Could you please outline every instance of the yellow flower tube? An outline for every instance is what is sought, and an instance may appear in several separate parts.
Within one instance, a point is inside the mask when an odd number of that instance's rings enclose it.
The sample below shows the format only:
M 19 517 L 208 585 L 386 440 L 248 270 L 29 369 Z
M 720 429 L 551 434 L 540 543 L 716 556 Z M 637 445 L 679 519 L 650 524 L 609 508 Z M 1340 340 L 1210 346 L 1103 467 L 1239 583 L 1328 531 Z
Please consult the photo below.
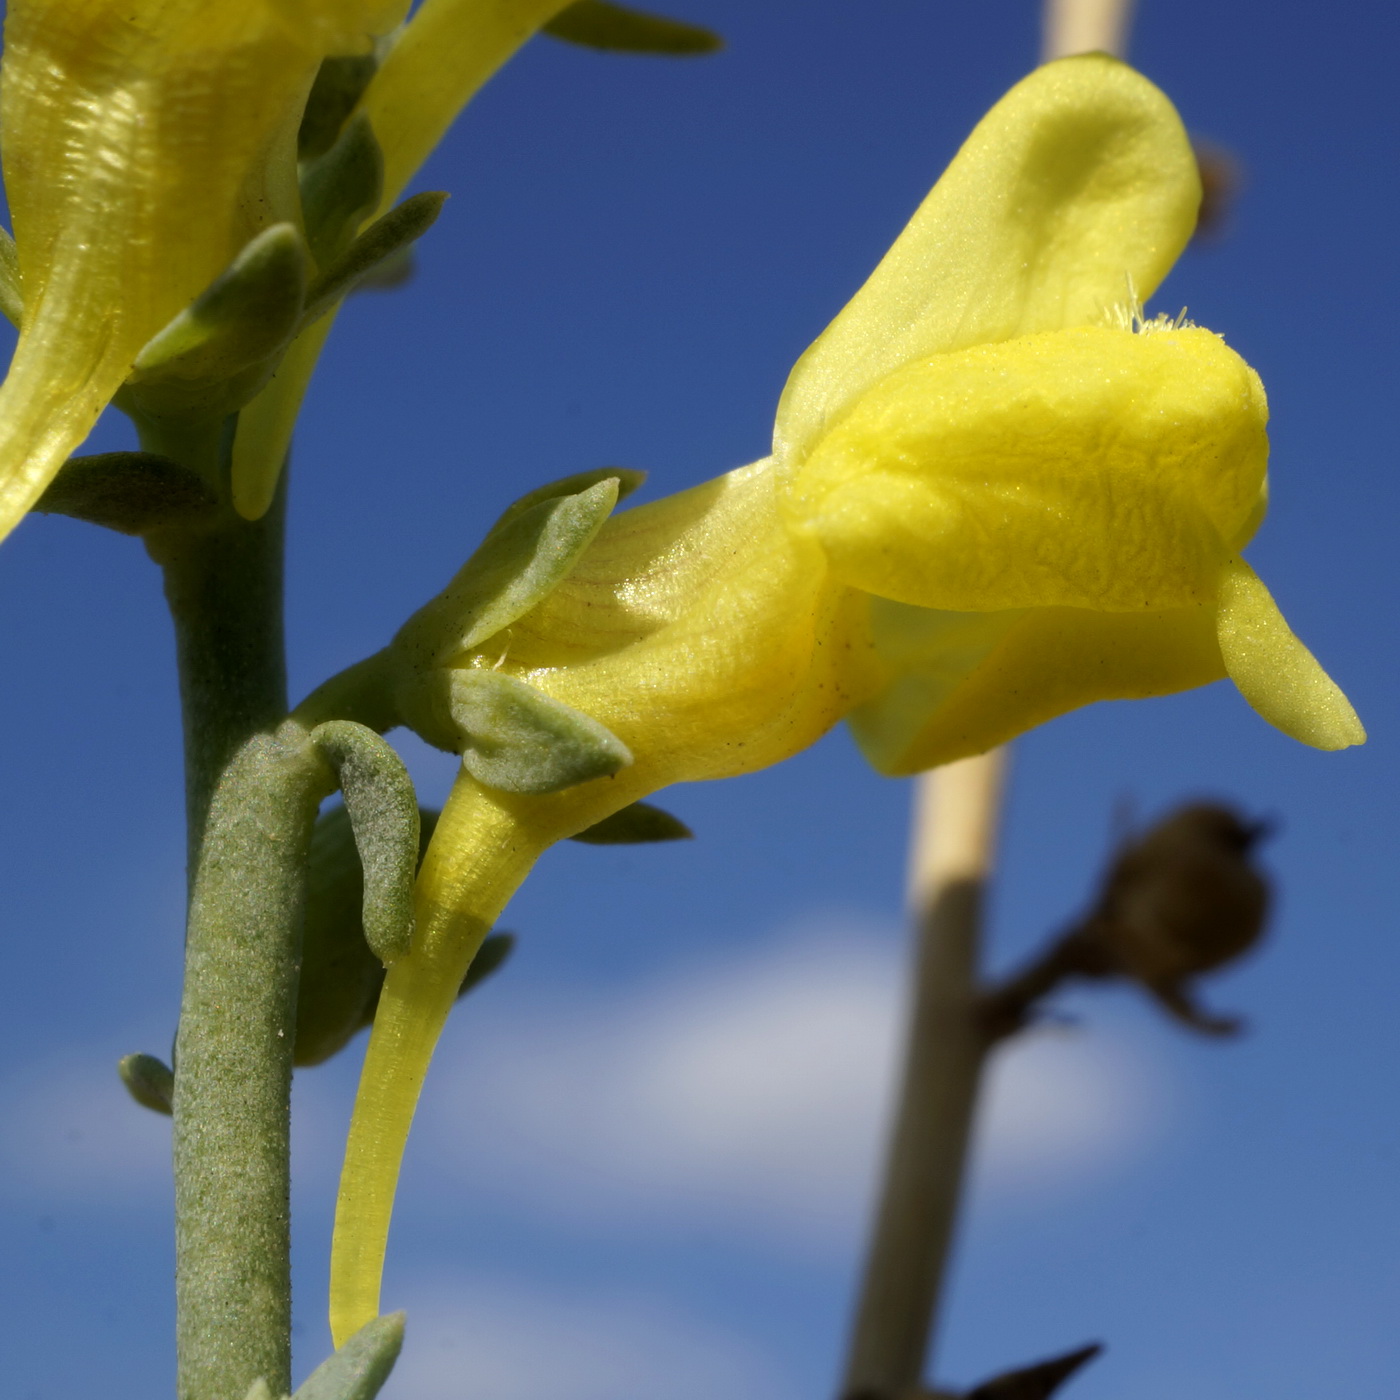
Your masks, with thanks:
M 1048 64 L 1016 87 L 982 122 L 864 288 L 796 365 L 779 406 L 772 457 L 692 491 L 609 519 L 558 586 L 488 637 L 453 647 L 471 620 L 451 618 L 451 588 L 400 633 L 399 644 L 449 692 L 453 676 L 506 676 L 612 732 L 631 763 L 542 797 L 496 792 L 463 768 L 418 880 L 418 927 L 410 954 L 390 968 L 352 1122 L 333 1245 L 330 1314 L 338 1340 L 375 1315 L 395 1181 L 418 1093 L 462 974 L 508 897 L 544 849 L 667 783 L 745 772 L 794 754 L 847 714 L 865 752 L 882 772 L 907 773 L 986 749 L 1061 712 L 1106 697 L 1165 694 L 1230 675 L 1263 717 L 1307 743 L 1337 748 L 1365 737 L 1348 703 L 1282 621 L 1263 586 L 1238 556 L 1264 515 L 1267 407 L 1257 375 L 1215 335 L 1192 326 L 1142 322 L 1134 289 L 1154 289 L 1191 234 L 1200 193 L 1194 159 L 1177 114 L 1153 86 L 1115 60 L 1096 55 Z M 425 738 L 451 743 L 450 726 L 414 702 Z
M 218 276 L 255 233 L 275 222 L 299 219 L 294 140 L 304 96 L 325 53 L 364 46 L 375 26 L 392 22 L 405 0 L 149 0 L 11 0 L 7 12 L 0 103 L 4 175 L 14 223 L 24 307 L 20 340 L 0 395 L 0 537 L 10 531 L 88 431 L 127 375 L 142 346 Z
M 494 791 L 462 771 L 437 827 L 419 878 L 413 950 L 389 969 L 363 1071 L 341 1179 L 331 1267 L 331 1327 L 338 1344 L 378 1313 L 380 1281 L 397 1174 L 416 1102 L 437 1039 L 474 952 L 542 851 L 668 783 L 730 776 L 768 766 L 809 746 L 882 681 L 868 637 L 865 599 L 832 581 L 820 551 L 786 530 L 776 504 L 773 465 L 766 460 L 689 491 L 612 517 L 567 579 L 514 625 L 448 663 L 456 669 L 510 675 L 607 726 L 631 750 L 635 760 L 612 775 L 540 797 Z

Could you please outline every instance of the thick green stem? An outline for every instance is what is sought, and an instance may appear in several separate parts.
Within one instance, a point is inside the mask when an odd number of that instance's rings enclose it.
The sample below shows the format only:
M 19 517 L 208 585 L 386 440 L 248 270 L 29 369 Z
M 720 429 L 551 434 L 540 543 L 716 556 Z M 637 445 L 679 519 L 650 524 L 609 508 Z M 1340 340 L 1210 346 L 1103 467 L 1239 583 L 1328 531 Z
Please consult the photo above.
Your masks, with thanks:
M 212 523 L 148 536 L 148 549 L 162 568 L 176 636 L 184 730 L 190 907 L 174 1101 L 179 1389 L 180 1400 L 241 1400 L 260 1375 L 278 1395 L 290 1389 L 289 1106 L 305 851 L 327 770 L 307 744 L 302 727 L 283 724 L 287 709 L 282 603 L 284 493 L 256 523 L 226 507 Z M 226 501 L 232 423 L 182 425 L 141 423 L 142 446 L 199 471 Z
M 179 1392 L 181 1400 L 241 1400 L 260 1376 L 277 1396 L 290 1391 L 289 1108 L 304 870 L 316 809 L 335 781 L 300 725 L 289 720 L 273 733 L 251 737 L 229 763 L 213 795 L 191 901 L 174 1096 Z
M 272 729 L 287 713 L 286 669 L 282 601 L 285 500 L 285 482 L 268 512 L 257 521 L 246 521 L 227 508 L 213 523 L 196 528 L 165 531 L 148 539 L 149 550 L 164 571 L 166 599 L 175 625 L 184 729 L 189 869 L 193 878 L 208 805 L 220 776 L 233 754 L 250 735 Z M 231 428 L 222 424 L 183 434 L 142 424 L 142 445 L 149 451 L 176 458 L 220 485 L 226 478 L 226 456 L 231 444 Z

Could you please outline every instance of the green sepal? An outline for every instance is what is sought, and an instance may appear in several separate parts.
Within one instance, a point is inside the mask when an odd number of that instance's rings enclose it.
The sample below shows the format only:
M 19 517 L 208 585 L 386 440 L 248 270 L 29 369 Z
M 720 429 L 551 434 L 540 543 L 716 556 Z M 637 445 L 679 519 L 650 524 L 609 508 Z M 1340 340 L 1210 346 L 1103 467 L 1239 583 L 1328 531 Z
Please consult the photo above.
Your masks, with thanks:
M 300 324 L 309 278 L 308 250 L 300 233 L 291 222 L 272 226 L 250 241 L 225 273 L 141 349 L 123 392 L 124 399 L 140 412 L 160 416 L 199 411 L 207 414 L 232 412 L 254 396 Z
M 322 61 L 307 99 L 298 133 L 298 159 L 304 162 L 312 161 L 328 152 L 334 145 L 379 66 L 375 54 L 328 57 Z
M 143 535 L 170 526 L 190 525 L 212 517 L 217 509 L 217 498 L 202 478 L 185 466 L 158 455 L 139 452 L 116 452 L 70 458 L 33 507 L 37 512 L 64 515 L 130 535 Z
M 527 613 L 566 578 L 606 521 L 618 499 L 619 479 L 610 475 L 575 494 L 549 497 L 517 514 L 506 513 L 444 591 L 407 624 L 395 642 L 410 646 L 421 660 L 444 661 L 482 644 Z
M 459 988 L 458 995 L 459 1000 L 497 972 L 514 952 L 517 939 L 513 933 L 503 931 L 492 933 L 485 938 L 472 961 Z
M 149 1054 L 137 1053 L 125 1056 L 118 1062 L 118 1073 L 129 1094 L 135 1102 L 148 1109 L 169 1116 L 173 1111 L 174 1073 L 164 1062 Z
M 682 821 L 660 808 L 645 802 L 634 802 L 575 835 L 570 839 L 587 844 L 606 845 L 651 843 L 693 839 L 693 832 Z
M 596 0 L 577 0 L 542 26 L 542 32 L 556 39 L 600 50 L 678 57 L 709 54 L 723 48 L 725 43 L 720 35 L 702 27 Z
M 609 466 L 572 474 L 533 489 L 517 499 L 503 511 L 488 532 L 488 537 L 498 532 L 517 518 L 538 505 L 560 497 L 577 495 L 609 479 L 617 481 L 617 500 L 624 499 L 644 483 L 647 475 L 645 471 L 615 466 Z
M 590 780 L 607 776 L 632 763 L 632 755 L 623 742 L 595 720 L 514 677 L 498 672 L 477 669 L 451 672 L 449 710 L 462 742 L 462 761 L 467 771 L 484 785 L 512 793 L 540 795 L 559 791 Z
M 417 260 L 413 246 L 405 246 L 383 259 L 358 280 L 351 289 L 351 294 L 368 292 L 372 293 L 396 290 L 408 284 L 417 274 Z
M 0 311 L 16 329 L 21 328 L 23 301 L 17 249 L 13 238 L 7 229 L 0 227 Z
M 363 929 L 364 877 L 349 813 L 344 806 L 335 806 L 320 815 L 313 830 L 308 859 L 301 974 L 298 986 L 294 1064 L 300 1068 L 322 1063 L 343 1049 L 358 1032 L 372 1023 L 385 973 L 383 964 L 368 947 Z M 433 808 L 419 809 L 419 862 L 439 816 Z
M 408 953 L 413 929 L 413 890 L 420 850 L 419 808 L 410 776 L 396 751 L 376 732 L 352 721 L 336 720 L 316 726 L 310 739 L 337 774 L 360 860 L 364 890 L 362 920 L 365 942 L 386 966 Z
M 306 310 L 301 324 L 303 329 L 326 314 L 339 301 L 351 292 L 375 269 L 425 234 L 436 220 L 448 196 L 443 192 L 423 192 L 406 199 L 371 224 L 349 246 L 316 280 L 308 291 Z
M 372 1025 L 386 970 L 365 942 L 362 925 L 363 875 L 349 816 L 344 806 L 335 806 L 318 818 L 310 844 L 301 971 L 298 988 L 294 1063 L 299 1069 L 323 1063 L 344 1048 L 358 1032 Z M 515 935 L 501 931 L 485 938 L 460 987 L 459 997 L 465 995 L 501 968 L 515 946 Z M 421 808 L 419 862 L 440 815 L 432 808 Z
M 380 203 L 384 182 L 383 152 L 366 115 L 360 114 L 352 118 L 329 151 L 304 165 L 300 174 L 300 190 L 307 241 L 318 266 L 324 269 L 331 265 L 351 243 L 361 223 L 373 213 Z
M 353 1335 L 309 1376 L 295 1392 L 291 1400 L 373 1400 L 391 1373 L 402 1347 L 405 1315 L 400 1311 L 373 1319 Z
M 364 890 L 362 871 L 348 812 L 341 805 L 321 814 L 314 827 L 309 848 L 301 966 L 297 1000 L 294 1065 L 301 1067 L 319 1064 L 340 1051 L 373 1017 L 384 978 L 384 967 L 364 940 L 362 917 Z

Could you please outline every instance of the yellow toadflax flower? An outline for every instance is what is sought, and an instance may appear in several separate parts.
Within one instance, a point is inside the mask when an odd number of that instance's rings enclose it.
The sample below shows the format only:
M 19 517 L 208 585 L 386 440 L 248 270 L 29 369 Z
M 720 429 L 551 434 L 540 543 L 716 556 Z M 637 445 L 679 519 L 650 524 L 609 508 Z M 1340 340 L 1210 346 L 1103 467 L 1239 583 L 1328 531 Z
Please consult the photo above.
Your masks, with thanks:
M 541 851 L 667 783 L 744 773 L 798 752 L 846 714 L 876 767 L 903 774 L 988 748 L 1053 715 L 1097 699 L 1164 694 L 1230 675 L 1264 717 L 1308 744 L 1337 749 L 1365 738 L 1349 704 L 1290 631 L 1239 553 L 1264 514 L 1267 406 L 1257 375 L 1215 335 L 1190 325 L 1143 323 L 1132 288 L 1151 294 L 1191 235 L 1200 192 L 1191 146 L 1168 100 L 1123 64 L 1097 54 L 1047 65 L 1020 84 L 984 119 L 867 284 L 799 362 L 782 397 L 771 458 L 669 499 L 606 519 L 622 481 L 599 474 L 528 498 L 505 516 L 470 563 L 366 670 L 391 677 L 397 717 L 464 761 L 418 879 L 412 951 L 389 968 L 364 1067 L 343 1173 L 332 1262 L 331 1322 L 338 1343 L 375 1314 L 398 1166 L 432 1050 L 477 947 Z M 526 564 L 512 563 L 523 539 L 552 542 Z
M 20 341 L 0 396 L 0 537 L 9 532 L 85 435 L 126 377 L 144 344 L 223 272 L 254 235 L 276 222 L 299 221 L 295 139 L 305 95 L 325 55 L 366 49 L 371 37 L 400 19 L 406 0 L 13 0 L 7 10 L 0 110 L 5 181 L 14 224 L 23 307 Z

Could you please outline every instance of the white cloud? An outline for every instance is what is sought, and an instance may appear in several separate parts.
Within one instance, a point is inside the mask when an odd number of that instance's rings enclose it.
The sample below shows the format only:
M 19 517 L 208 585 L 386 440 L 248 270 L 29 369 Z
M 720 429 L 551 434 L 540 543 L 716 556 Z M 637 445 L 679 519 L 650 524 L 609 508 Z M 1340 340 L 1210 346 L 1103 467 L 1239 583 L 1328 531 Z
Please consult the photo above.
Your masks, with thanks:
M 816 930 L 740 956 L 729 952 L 706 970 L 684 969 L 624 993 L 542 999 L 480 997 L 454 1031 L 430 1076 L 409 1157 L 434 1191 L 471 1190 L 499 1203 L 588 1229 L 726 1231 L 820 1256 L 853 1248 L 867 1214 L 902 1011 L 900 956 L 881 932 Z M 1024 1037 L 993 1060 L 977 1143 L 976 1184 L 985 1203 L 1080 1191 L 1134 1160 L 1155 1142 L 1171 1112 L 1172 1088 L 1139 1047 L 1116 1032 L 1045 1029 Z M 122 1089 L 109 1056 L 95 1050 L 20 1072 L 0 1084 L 0 1187 L 32 1197 L 166 1200 L 169 1192 L 169 1121 L 133 1105 Z M 344 1084 L 314 1074 L 300 1077 L 294 1139 L 300 1189 L 333 1192 L 345 1127 Z
M 722 1227 L 768 1235 L 787 1246 L 824 1252 L 850 1247 L 868 1211 L 902 1009 L 899 961 L 883 937 L 856 933 L 807 937 L 725 962 L 720 970 L 674 976 L 639 991 L 564 1009 L 556 1005 L 502 1015 L 481 1011 L 444 1052 L 429 1081 L 414 1155 L 462 1184 L 591 1226 L 668 1222 L 677 1229 Z M 994 1060 L 978 1139 L 977 1178 L 992 1196 L 1062 1193 L 1101 1179 L 1148 1147 L 1169 1108 L 1162 1078 L 1131 1045 L 1109 1034 L 1042 1030 L 1024 1038 Z
M 743 1400 L 790 1400 L 790 1392 L 764 1357 L 741 1340 L 649 1300 L 630 1296 L 571 1297 L 527 1291 L 511 1283 L 480 1281 L 466 1291 L 452 1282 L 422 1289 L 420 1302 L 409 1302 L 407 1345 L 382 1400 L 560 1400 L 712 1400 L 719 1395 Z

